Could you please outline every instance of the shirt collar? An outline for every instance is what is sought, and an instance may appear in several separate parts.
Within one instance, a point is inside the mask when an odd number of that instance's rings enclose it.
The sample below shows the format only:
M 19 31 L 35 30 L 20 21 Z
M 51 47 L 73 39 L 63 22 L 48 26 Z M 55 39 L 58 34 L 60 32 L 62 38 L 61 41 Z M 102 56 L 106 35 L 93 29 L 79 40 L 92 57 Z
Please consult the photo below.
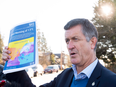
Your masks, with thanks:
M 96 57 L 96 60 L 87 67 L 82 71 L 78 74 L 82 73 L 86 74 L 86 75 L 89 79 L 93 71 L 97 64 L 98 60 Z M 77 72 L 76 67 L 73 63 L 72 66 L 72 68 L 74 72 L 75 79 L 77 79 L 78 75 Z

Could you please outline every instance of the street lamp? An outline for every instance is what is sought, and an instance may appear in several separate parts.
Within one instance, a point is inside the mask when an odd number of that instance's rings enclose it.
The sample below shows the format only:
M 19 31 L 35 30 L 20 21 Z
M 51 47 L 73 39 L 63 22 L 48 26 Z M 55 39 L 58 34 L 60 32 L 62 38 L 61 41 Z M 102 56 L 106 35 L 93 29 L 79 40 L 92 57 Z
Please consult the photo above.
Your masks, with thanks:
M 60 67 L 62 71 L 62 63 L 63 57 L 62 59 L 63 55 L 63 52 L 65 51 L 61 51 L 61 55 L 60 62 Z

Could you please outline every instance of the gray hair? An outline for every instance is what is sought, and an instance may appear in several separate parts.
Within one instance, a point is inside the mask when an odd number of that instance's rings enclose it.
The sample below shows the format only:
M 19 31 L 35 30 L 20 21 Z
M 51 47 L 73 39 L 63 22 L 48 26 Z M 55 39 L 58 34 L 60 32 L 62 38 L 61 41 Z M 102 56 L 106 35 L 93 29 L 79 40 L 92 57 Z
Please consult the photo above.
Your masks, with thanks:
M 87 19 L 81 18 L 80 19 L 78 18 L 76 19 L 74 19 L 68 22 L 64 27 L 65 30 L 67 30 L 71 28 L 72 27 L 76 26 L 77 25 L 81 25 L 82 27 L 82 31 L 83 35 L 87 38 L 86 39 L 88 43 L 90 41 L 92 37 L 96 37 L 98 41 L 98 34 L 97 30 L 93 24 Z M 97 47 L 97 42 L 96 45 L 94 49 L 95 51 Z

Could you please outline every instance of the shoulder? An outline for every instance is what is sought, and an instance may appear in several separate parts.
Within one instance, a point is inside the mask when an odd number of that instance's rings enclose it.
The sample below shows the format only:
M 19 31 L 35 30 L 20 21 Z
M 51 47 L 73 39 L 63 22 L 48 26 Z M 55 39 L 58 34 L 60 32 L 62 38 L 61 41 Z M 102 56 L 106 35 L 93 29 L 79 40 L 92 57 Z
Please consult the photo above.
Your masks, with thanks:
M 100 71 L 98 72 L 101 72 L 101 76 L 100 77 L 101 79 L 106 81 L 109 82 L 115 83 L 116 79 L 116 73 L 113 72 L 108 69 L 100 64 L 100 67 L 97 67 L 102 69 L 100 70 L 99 68 Z
M 106 78 L 111 79 L 109 78 L 113 79 L 113 77 L 116 81 L 116 73 L 115 73 L 104 67 L 103 66 L 101 73 L 102 71 L 102 76 L 104 76 Z
M 99 71 L 100 74 L 100 71 L 102 75 L 109 75 L 107 76 L 112 75 L 116 75 L 115 73 L 108 69 L 100 63 L 98 62 L 96 66 L 95 71 Z
M 116 74 L 111 71 L 108 69 L 104 67 L 103 67 L 101 71 L 100 84 L 98 84 L 102 86 L 100 87 L 116 87 Z
M 104 77 L 104 75 L 107 76 L 116 76 L 116 73 L 115 73 L 108 69 L 104 66 L 98 62 L 97 67 L 98 65 L 97 69 L 98 67 L 100 71 L 101 68 L 101 73 Z

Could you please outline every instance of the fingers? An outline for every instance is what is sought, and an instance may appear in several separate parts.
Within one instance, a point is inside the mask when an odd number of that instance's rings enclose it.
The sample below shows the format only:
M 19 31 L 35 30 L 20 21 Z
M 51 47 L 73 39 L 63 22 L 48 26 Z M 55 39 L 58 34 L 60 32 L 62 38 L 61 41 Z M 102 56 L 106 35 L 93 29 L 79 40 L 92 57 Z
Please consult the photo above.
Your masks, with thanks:
M 8 54 L 12 53 L 8 50 L 8 46 L 6 46 L 3 50 L 2 55 L 2 59 L 4 62 L 10 59 L 12 57 Z

